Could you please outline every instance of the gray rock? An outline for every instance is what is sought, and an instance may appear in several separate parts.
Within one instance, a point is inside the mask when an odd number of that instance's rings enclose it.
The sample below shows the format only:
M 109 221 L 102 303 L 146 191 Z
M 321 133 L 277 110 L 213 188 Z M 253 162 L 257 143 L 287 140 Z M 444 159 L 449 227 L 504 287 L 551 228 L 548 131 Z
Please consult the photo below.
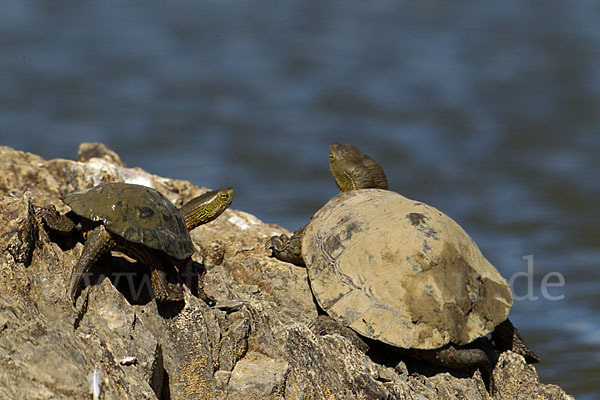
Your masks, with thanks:
M 102 158 L 117 165 L 125 167 L 126 166 L 120 159 L 117 153 L 110 149 L 103 143 L 81 143 L 79 147 L 77 161 L 82 162 L 88 161 L 93 158 Z
M 550 384 L 541 384 L 537 373 L 532 365 L 526 364 L 523 357 L 510 351 L 507 351 L 501 355 L 497 364 L 493 372 L 496 386 L 496 391 L 493 398 L 500 400 L 551 399 L 573 399 L 573 397 L 566 394 L 560 387 Z
M 37 227 L 33 217 L 33 210 L 29 201 L 25 196 L 21 198 L 3 198 L 0 202 L 0 208 L 4 217 L 5 224 L 0 227 L 0 251 L 11 257 L 13 262 L 24 264 L 26 266 L 30 264 L 37 231 Z
M 126 275 L 146 270 L 133 261 L 117 253 L 101 259 L 92 270 L 91 286 L 83 290 L 74 309 L 68 295 L 69 277 L 83 245 L 46 231 L 30 206 L 53 204 L 62 212 L 68 209 L 59 199 L 60 195 L 107 181 L 122 181 L 153 186 L 178 206 L 204 191 L 188 182 L 157 177 L 138 168 L 126 168 L 115 153 L 100 144 L 82 144 L 78 162 L 59 159 L 47 161 L 35 155 L 0 147 L 0 232 L 0 399 L 91 399 L 89 377 L 96 376 L 102 399 L 124 398 L 147 399 L 368 399 L 448 399 L 453 398 L 490 399 L 479 371 L 458 377 L 445 370 L 424 376 L 414 372 L 414 361 L 394 359 L 373 361 L 343 337 L 337 335 L 315 336 L 307 326 L 318 316 L 307 280 L 306 270 L 269 258 L 263 242 L 270 236 L 286 232 L 281 227 L 265 224 L 246 212 L 229 209 L 216 220 L 191 232 L 196 250 L 189 268 L 207 293 L 217 299 L 217 306 L 210 308 L 192 293 L 194 278 L 185 284 L 185 306 L 159 309 L 148 293 L 134 302 L 128 294 Z M 541 384 L 534 368 L 510 351 L 502 355 L 494 371 L 494 399 L 525 398 L 570 399 L 558 386 Z
M 262 398 L 267 397 L 280 398 L 283 396 L 285 387 L 285 379 L 289 369 L 289 364 L 283 360 L 271 358 L 260 353 L 250 352 L 244 358 L 237 362 L 228 382 L 226 398 L 230 399 L 253 398 Z

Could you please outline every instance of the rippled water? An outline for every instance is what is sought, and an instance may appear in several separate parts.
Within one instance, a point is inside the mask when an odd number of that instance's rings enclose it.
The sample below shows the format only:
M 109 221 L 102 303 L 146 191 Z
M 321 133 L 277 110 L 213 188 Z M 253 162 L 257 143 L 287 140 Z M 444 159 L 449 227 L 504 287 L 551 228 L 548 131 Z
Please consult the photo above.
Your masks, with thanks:
M 236 188 L 234 207 L 294 230 L 336 192 L 327 164 L 327 149 L 332 141 L 355 144 L 383 164 L 392 189 L 435 206 L 452 216 L 467 230 L 506 278 L 515 277 L 513 291 L 518 298 L 510 315 L 530 345 L 543 357 L 538 369 L 543 381 L 559 384 L 579 399 L 600 397 L 600 214 L 598 203 L 600 192 L 600 6 L 592 1 L 416 2 L 327 2 L 312 0 L 285 2 L 145 2 L 93 1 L 77 2 L 18 0 L 3 2 L 0 27 L 0 143 L 47 157 L 75 158 L 79 141 L 102 141 L 117 151 L 125 162 L 157 174 L 184 179 L 210 187 L 230 185 Z M 515 274 L 527 271 L 532 259 L 532 280 Z

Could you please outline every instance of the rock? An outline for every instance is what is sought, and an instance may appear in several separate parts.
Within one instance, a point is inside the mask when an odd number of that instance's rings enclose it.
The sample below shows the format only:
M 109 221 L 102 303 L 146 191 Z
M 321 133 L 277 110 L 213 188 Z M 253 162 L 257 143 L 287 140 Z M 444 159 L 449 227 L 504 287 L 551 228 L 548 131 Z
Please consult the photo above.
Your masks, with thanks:
M 26 197 L 21 198 L 3 198 L 0 202 L 0 208 L 5 217 L 6 223 L 0 227 L 0 250 L 4 253 L 11 257 L 13 262 L 21 263 L 27 266 L 30 264 L 33 249 L 37 232 L 37 228 L 33 216 L 33 210 L 29 201 Z
M 0 359 L 2 363 L 0 377 L 0 399 L 37 399 L 60 398 L 75 399 L 89 398 L 88 376 L 96 370 L 103 371 L 102 390 L 110 398 L 129 398 L 150 399 L 156 397 L 149 385 L 141 379 L 135 380 L 128 379 L 126 372 L 114 361 L 114 355 L 102 340 L 96 335 L 79 335 L 65 319 L 58 321 L 51 316 L 39 313 L 32 304 L 25 302 L 22 298 L 4 297 L 0 301 L 0 320 L 2 326 L 0 336 Z
M 572 399 L 572 397 L 566 394 L 560 387 L 550 384 L 541 384 L 538 376 L 533 366 L 525 363 L 524 358 L 510 351 L 507 351 L 501 355 L 493 372 L 496 388 L 494 398 L 500 400 L 551 399 L 561 400 Z
M 227 399 L 238 399 L 246 397 L 253 398 L 260 398 L 265 396 L 276 397 L 281 397 L 284 395 L 285 383 L 285 379 L 289 369 L 289 363 L 279 359 L 274 359 L 259 353 L 251 352 L 246 355 L 243 359 L 237 362 L 230 376 L 227 387 Z
M 164 373 L 162 346 L 154 335 L 147 329 L 140 328 L 141 321 L 135 310 L 115 288 L 107 278 L 97 286 L 87 301 L 87 308 L 77 324 L 77 331 L 80 337 L 88 338 L 97 337 L 110 352 L 115 360 L 121 367 L 130 388 L 136 388 L 140 391 L 148 391 L 148 385 L 158 397 L 162 393 Z M 131 358 L 136 362 L 122 362 Z
M 102 158 L 114 164 L 124 167 L 127 167 L 120 159 L 117 153 L 110 149 L 102 143 L 81 143 L 79 147 L 78 156 L 77 161 L 84 162 L 88 161 L 93 158 Z
M 406 399 L 443 398 L 490 399 L 479 371 L 459 375 L 449 370 L 421 376 L 407 360 L 370 358 L 340 335 L 317 336 L 307 327 L 318 316 L 304 269 L 269 258 L 263 244 L 268 237 L 286 232 L 278 226 L 268 225 L 242 211 L 228 209 L 220 218 L 191 232 L 197 250 L 186 268 L 185 305 L 156 305 L 148 289 L 138 286 L 147 272 L 139 264 L 116 252 L 97 261 L 88 287 L 83 289 L 74 308 L 68 296 L 70 273 L 82 249 L 81 242 L 46 231 L 31 206 L 53 204 L 62 212 L 68 209 L 59 199 L 60 195 L 107 181 L 122 181 L 155 187 L 178 206 L 206 190 L 188 182 L 157 177 L 138 168 L 127 168 L 113 151 L 100 144 L 81 144 L 78 161 L 46 159 L 0 146 L 0 166 L 5 173 L 0 176 L 0 313 L 0 399 L 90 398 L 90 379 L 94 377 L 102 399 L 124 398 L 147 399 L 266 399 L 402 398 Z M 494 398 L 570 398 L 558 386 L 541 384 L 533 366 L 527 365 L 522 357 L 506 351 L 494 370 Z M 198 283 L 218 302 L 213 308 L 193 294 Z M 134 301 L 131 290 L 139 290 L 142 295 Z

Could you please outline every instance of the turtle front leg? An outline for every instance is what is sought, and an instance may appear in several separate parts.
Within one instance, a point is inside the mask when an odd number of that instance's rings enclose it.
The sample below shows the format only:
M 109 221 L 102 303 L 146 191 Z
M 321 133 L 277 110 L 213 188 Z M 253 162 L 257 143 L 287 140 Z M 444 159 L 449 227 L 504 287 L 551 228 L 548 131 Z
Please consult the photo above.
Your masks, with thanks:
M 98 259 L 101 255 L 111 250 L 116 244 L 111 235 L 105 228 L 104 225 L 100 225 L 87 233 L 84 247 L 82 253 L 75 266 L 71 278 L 71 288 L 70 295 L 74 302 L 82 279 L 90 268 Z
M 298 230 L 290 237 L 284 234 L 278 236 L 274 236 L 269 239 L 266 244 L 266 249 L 272 251 L 272 256 L 282 261 L 288 262 L 300 266 L 306 266 L 302 257 L 302 251 L 301 247 L 303 235 L 306 225 Z
M 175 261 L 180 278 L 190 290 L 192 294 L 202 300 L 210 307 L 214 306 L 216 304 L 216 300 L 205 292 L 204 287 L 204 276 L 206 271 L 203 265 L 196 266 L 195 262 L 189 258 L 178 262 Z
M 528 364 L 539 362 L 539 356 L 527 347 L 524 342 L 518 331 L 508 319 L 499 325 L 498 325 L 492 333 L 492 339 L 499 351 L 503 352 L 507 350 L 510 350 L 523 356 Z
M 35 215 L 41 218 L 47 226 L 51 229 L 61 232 L 68 232 L 72 231 L 75 226 L 75 222 L 66 215 L 61 215 L 52 204 L 45 207 L 35 206 Z
M 166 273 L 163 268 L 156 264 L 147 264 L 150 269 L 150 273 L 152 288 L 157 302 L 176 302 L 181 301 L 185 298 L 181 284 L 173 284 L 168 282 L 166 278 Z

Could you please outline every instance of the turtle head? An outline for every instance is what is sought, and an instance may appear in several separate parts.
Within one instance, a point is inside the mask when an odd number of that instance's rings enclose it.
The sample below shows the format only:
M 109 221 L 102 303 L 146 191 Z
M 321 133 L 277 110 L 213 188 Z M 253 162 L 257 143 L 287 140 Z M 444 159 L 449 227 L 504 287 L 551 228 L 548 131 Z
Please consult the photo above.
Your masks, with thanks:
M 387 180 L 384 171 L 375 160 L 363 153 L 355 146 L 348 144 L 333 143 L 330 147 L 329 156 L 330 169 L 340 193 L 351 190 L 371 188 L 388 189 Z
M 221 189 L 210 191 L 191 200 L 182 206 L 179 210 L 189 231 L 198 226 L 209 222 L 215 219 L 232 204 L 234 196 L 234 190 L 231 188 L 221 188 Z

